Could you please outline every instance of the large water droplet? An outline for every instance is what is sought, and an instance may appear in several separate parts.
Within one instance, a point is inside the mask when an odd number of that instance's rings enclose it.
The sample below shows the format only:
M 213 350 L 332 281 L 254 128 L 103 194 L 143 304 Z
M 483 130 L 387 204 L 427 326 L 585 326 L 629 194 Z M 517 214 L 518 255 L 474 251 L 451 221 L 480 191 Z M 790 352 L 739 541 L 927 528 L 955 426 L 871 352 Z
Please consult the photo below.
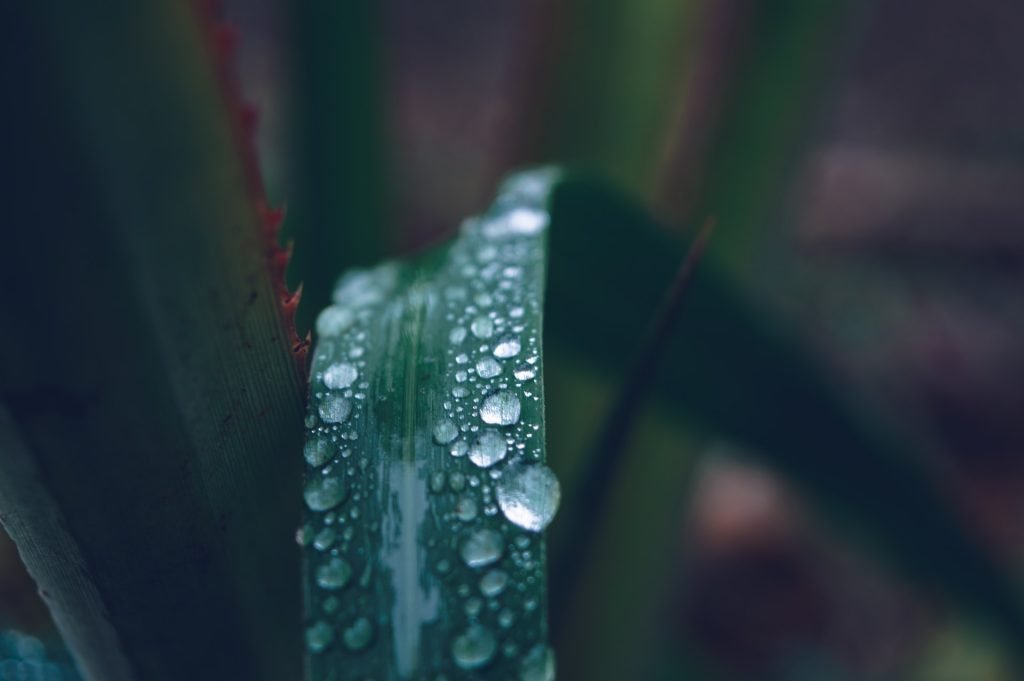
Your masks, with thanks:
M 313 653 L 318 653 L 324 650 L 333 642 L 334 636 L 334 631 L 332 627 L 323 621 L 319 621 L 306 629 L 305 635 L 306 643 L 308 650 Z
M 482 230 L 485 236 L 489 238 L 500 238 L 514 236 L 531 236 L 539 233 L 548 227 L 549 219 L 548 212 L 528 206 L 516 206 L 493 218 L 484 223 Z
M 324 309 L 317 318 L 316 325 L 317 334 L 322 337 L 339 335 L 346 330 L 351 327 L 355 320 L 355 315 L 350 309 L 333 305 Z
M 482 378 L 492 378 L 499 375 L 502 371 L 502 368 L 500 364 L 492 358 L 486 357 L 477 362 L 476 366 L 477 374 Z
M 336 363 L 328 367 L 324 372 L 323 377 L 323 381 L 326 387 L 330 389 L 345 389 L 352 385 L 358 376 L 358 370 L 352 364 L 346 363 Z
M 358 651 L 367 647 L 371 641 L 373 636 L 373 627 L 369 620 L 364 617 L 360 617 L 350 626 L 343 631 L 342 638 L 346 647 L 353 651 Z
M 496 425 L 511 425 L 518 422 L 520 415 L 521 407 L 519 399 L 515 394 L 507 390 L 501 390 L 486 396 L 480 408 L 480 416 L 485 423 Z
M 508 520 L 518 526 L 531 531 L 539 532 L 548 525 L 556 513 L 560 499 L 560 488 L 557 478 L 549 468 L 541 464 L 516 464 L 508 469 L 497 484 L 497 499 L 502 512 Z
M 490 337 L 493 333 L 494 327 L 493 322 L 489 317 L 481 315 L 475 318 L 471 323 L 470 328 L 473 334 L 478 338 L 485 339 Z
M 476 669 L 484 666 L 492 659 L 497 648 L 497 642 L 493 635 L 485 628 L 478 624 L 471 624 L 465 632 L 454 639 L 452 646 L 452 654 L 455 662 L 461 669 Z
M 345 421 L 351 413 L 352 409 L 352 404 L 349 399 L 336 395 L 329 395 L 320 403 L 318 409 L 321 419 L 328 423 L 340 423 Z
M 459 432 L 458 428 L 454 421 L 448 418 L 442 418 L 437 421 L 434 427 L 433 432 L 434 441 L 440 445 L 444 445 L 450 443 L 458 436 Z
M 328 462 L 334 455 L 334 445 L 326 438 L 317 438 L 312 440 L 307 441 L 304 446 L 304 457 L 308 464 L 315 467 L 318 467 Z
M 531 649 L 521 663 L 519 681 L 554 681 L 556 677 L 556 666 L 554 653 L 552 649 L 544 644 L 538 644 Z
M 481 592 L 488 597 L 494 597 L 501 594 L 508 582 L 508 574 L 500 570 L 492 570 L 483 576 L 480 581 L 479 585 Z
M 319 567 L 317 571 L 316 580 L 318 585 L 322 588 L 332 590 L 341 589 L 347 585 L 352 575 L 352 570 L 349 564 L 343 559 L 338 557 L 334 557 L 326 564 Z
M 347 497 L 347 488 L 342 477 L 317 475 L 311 478 L 306 484 L 304 490 L 304 499 L 310 510 L 319 512 L 328 510 L 340 504 Z
M 507 444 L 503 436 L 492 430 L 485 430 L 476 440 L 470 448 L 468 452 L 469 459 L 477 466 L 485 468 L 497 463 L 505 457 L 507 450 Z
M 493 351 L 494 356 L 501 359 L 506 359 L 518 355 L 521 350 L 521 345 L 518 337 L 505 337 L 495 347 Z
M 503 541 L 501 535 L 493 530 L 483 529 L 475 532 L 467 538 L 461 549 L 461 555 L 465 563 L 470 567 L 474 568 L 486 566 L 498 560 L 503 552 Z

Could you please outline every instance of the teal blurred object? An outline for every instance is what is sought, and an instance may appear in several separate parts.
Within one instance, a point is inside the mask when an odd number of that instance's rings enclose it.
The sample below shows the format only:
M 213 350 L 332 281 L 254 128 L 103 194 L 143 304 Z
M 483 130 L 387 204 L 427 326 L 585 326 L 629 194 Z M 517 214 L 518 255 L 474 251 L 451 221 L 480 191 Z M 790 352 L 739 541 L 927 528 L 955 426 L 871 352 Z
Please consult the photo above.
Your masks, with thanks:
M 48 649 L 40 639 L 14 631 L 0 632 L 0 681 L 80 681 L 80 677 L 63 650 Z

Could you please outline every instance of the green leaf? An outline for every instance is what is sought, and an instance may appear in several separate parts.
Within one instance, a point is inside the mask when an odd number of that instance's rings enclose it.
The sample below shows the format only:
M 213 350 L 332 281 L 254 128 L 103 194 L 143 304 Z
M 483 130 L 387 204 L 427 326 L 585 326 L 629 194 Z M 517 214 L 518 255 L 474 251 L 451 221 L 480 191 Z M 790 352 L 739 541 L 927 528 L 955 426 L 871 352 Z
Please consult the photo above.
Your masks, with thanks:
M 299 553 L 287 550 L 299 518 L 300 466 L 287 453 L 300 449 L 303 381 L 269 259 L 276 259 L 251 165 L 245 162 L 230 100 L 216 67 L 213 27 L 200 20 L 192 3 L 115 1 L 99 7 L 63 0 L 44 0 L 13 7 L 11 40 L 4 43 L 3 70 L 12 97 L 5 107 L 5 125 L 14 132 L 5 153 L 16 174 L 8 209 L 4 266 L 0 271 L 0 517 L 17 544 L 84 676 L 97 680 L 297 679 L 300 659 Z
M 337 273 L 352 266 L 365 266 L 381 260 L 389 250 L 392 233 L 389 220 L 387 157 L 389 146 L 384 59 L 382 4 L 369 0 L 334 2 L 330 0 L 307 0 L 287 4 L 291 56 L 289 90 L 291 130 L 290 184 L 288 194 L 288 218 L 283 237 L 294 240 L 294 260 L 288 274 L 293 285 L 303 284 L 304 305 L 299 310 L 299 327 L 309 328 L 317 311 L 327 306 Z
M 700 265 L 683 306 L 679 330 L 662 364 L 652 395 L 702 430 L 726 436 L 752 450 L 798 485 L 828 516 L 892 560 L 916 583 L 940 590 L 989 619 L 1012 644 L 1024 640 L 1024 612 L 1014 583 L 967 529 L 942 486 L 910 444 L 871 425 L 864 415 L 845 401 L 812 354 L 790 335 L 781 320 L 768 318 L 748 303 L 711 260 Z M 550 254 L 547 337 L 551 344 L 586 356 L 594 365 L 621 372 L 630 359 L 633 345 L 654 317 L 685 250 L 641 210 L 599 183 L 571 179 L 558 187 L 551 206 Z M 576 561 L 590 549 L 573 546 L 563 559 Z M 600 505 L 605 497 L 585 501 Z M 603 476 L 614 481 L 614 471 Z
M 306 523 L 299 536 L 304 548 L 308 669 L 313 679 L 412 678 L 517 678 L 520 673 L 543 678 L 554 657 L 547 645 L 544 529 L 558 507 L 559 486 L 545 461 L 541 343 L 547 216 L 544 206 L 553 173 L 540 171 L 510 178 L 487 215 L 466 221 L 457 239 L 406 263 L 390 262 L 368 271 L 350 272 L 338 282 L 333 303 L 318 318 L 305 451 Z

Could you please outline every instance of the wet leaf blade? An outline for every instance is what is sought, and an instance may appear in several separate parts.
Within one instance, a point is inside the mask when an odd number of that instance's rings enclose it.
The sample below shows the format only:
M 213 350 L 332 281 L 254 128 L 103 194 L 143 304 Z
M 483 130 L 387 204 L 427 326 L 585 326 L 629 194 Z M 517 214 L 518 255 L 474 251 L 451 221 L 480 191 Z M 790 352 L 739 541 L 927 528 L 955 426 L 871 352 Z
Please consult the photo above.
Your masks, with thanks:
M 304 546 L 308 671 L 313 680 L 395 676 L 509 678 L 519 674 L 522 666 L 548 664 L 544 528 L 557 507 L 558 485 L 545 465 L 541 341 L 547 215 L 541 208 L 548 177 L 543 173 L 512 178 L 487 216 L 467 222 L 456 240 L 414 260 L 346 274 L 334 292 L 334 304 L 319 315 L 307 427 Z

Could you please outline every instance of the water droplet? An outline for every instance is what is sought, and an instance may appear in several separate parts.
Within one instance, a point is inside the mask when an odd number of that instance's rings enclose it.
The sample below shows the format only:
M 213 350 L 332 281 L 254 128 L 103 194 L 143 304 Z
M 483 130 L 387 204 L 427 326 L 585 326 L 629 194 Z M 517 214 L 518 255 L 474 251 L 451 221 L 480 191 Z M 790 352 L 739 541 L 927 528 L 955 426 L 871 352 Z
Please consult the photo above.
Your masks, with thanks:
M 506 587 L 508 580 L 508 574 L 500 570 L 492 570 L 483 576 L 480 581 L 479 585 L 481 592 L 488 597 L 494 597 L 500 594 Z
M 333 529 L 329 528 L 324 528 L 314 537 L 313 544 L 314 548 L 320 551 L 325 551 L 335 542 L 335 533 Z
M 324 650 L 333 642 L 334 636 L 334 631 L 332 627 L 323 621 L 319 621 L 307 628 L 305 633 L 306 643 L 308 650 L 313 653 L 318 653 Z
M 310 479 L 306 484 L 304 490 L 304 499 L 310 510 L 318 512 L 328 510 L 340 504 L 347 497 L 347 488 L 342 478 L 334 476 L 325 476 L 319 475 Z
M 321 419 L 328 423 L 340 423 L 345 421 L 351 413 L 352 409 L 352 404 L 349 399 L 336 395 L 329 395 L 320 403 L 318 409 Z
M 344 389 L 349 387 L 354 383 L 358 376 L 358 370 L 352 364 L 346 363 L 338 363 L 330 365 L 324 372 L 323 377 L 324 385 L 330 389 Z
M 510 609 L 504 609 L 499 613 L 498 618 L 499 625 L 504 628 L 508 628 L 511 627 L 515 620 L 515 615 Z
M 452 647 L 452 652 L 455 663 L 462 669 L 476 669 L 484 666 L 492 659 L 497 648 L 497 643 L 493 635 L 485 628 L 477 624 L 473 624 L 468 627 L 465 633 L 455 638 Z
M 373 636 L 373 627 L 369 620 L 364 617 L 360 617 L 350 626 L 343 631 L 342 638 L 346 647 L 353 651 L 358 651 L 367 647 L 371 641 Z
M 556 677 L 556 664 L 553 650 L 545 644 L 538 644 L 532 648 L 522 661 L 519 676 L 520 681 L 554 681 Z
M 492 378 L 501 374 L 502 368 L 500 364 L 490 357 L 485 357 L 477 362 L 476 366 L 477 374 L 482 378 Z
M 457 326 L 452 329 L 449 334 L 449 341 L 453 344 L 458 344 L 462 342 L 467 337 L 467 332 L 465 328 L 460 326 Z
M 431 475 L 429 484 L 431 492 L 439 493 L 443 490 L 445 482 L 445 474 L 442 472 L 436 472 Z
M 308 546 L 312 540 L 313 534 L 313 528 L 308 525 L 304 525 L 296 530 L 295 539 L 297 544 L 302 547 Z
M 337 597 L 331 596 L 323 601 L 322 608 L 326 614 L 330 614 L 337 611 L 341 604 Z
M 519 399 L 515 394 L 507 390 L 501 390 L 486 396 L 480 408 L 480 416 L 485 423 L 496 425 L 511 425 L 518 422 L 520 415 L 521 407 Z
M 316 580 L 318 585 L 322 588 L 332 590 L 340 589 L 347 585 L 352 575 L 352 570 L 349 564 L 342 558 L 334 557 L 326 564 L 321 566 L 317 569 Z
M 521 345 L 518 337 L 505 337 L 495 347 L 493 351 L 494 356 L 501 359 L 506 359 L 518 355 L 521 350 Z
M 326 438 L 318 438 L 306 442 L 304 448 L 304 457 L 308 464 L 315 467 L 318 467 L 330 461 L 334 454 L 334 449 L 332 443 Z
M 499 238 L 515 236 L 531 236 L 539 233 L 548 227 L 549 217 L 546 211 L 527 206 L 516 206 L 484 223 L 482 230 L 485 236 L 489 238 Z
M 543 530 L 550 522 L 556 513 L 560 499 L 560 488 L 557 478 L 547 466 L 540 464 L 515 464 L 508 469 L 497 484 L 497 499 L 502 512 L 509 521 L 522 528 L 536 532 Z
M 456 364 L 465 364 L 469 362 L 469 355 L 465 353 L 461 353 L 455 357 Z
M 458 492 L 464 490 L 466 483 L 466 479 L 464 474 L 457 472 L 452 472 L 449 477 L 449 485 L 452 491 Z
M 469 394 L 469 390 L 463 386 L 455 386 L 451 391 L 452 396 L 456 398 L 461 398 L 465 397 Z
M 466 496 L 462 496 L 458 501 L 456 505 L 455 512 L 456 516 L 459 520 L 467 522 L 473 520 L 477 515 L 477 503 L 472 497 Z
M 488 317 L 482 315 L 475 318 L 470 325 L 471 332 L 478 338 L 483 339 L 489 338 L 493 333 L 494 328 L 493 321 Z
M 468 617 L 474 618 L 481 612 L 484 603 L 478 598 L 471 598 L 466 601 L 464 608 L 464 611 Z
M 474 568 L 486 566 L 498 560 L 503 552 L 503 541 L 501 535 L 493 530 L 484 529 L 474 532 L 464 543 L 460 552 L 463 559 L 468 566 Z
M 454 457 L 459 457 L 464 456 L 468 452 L 469 446 L 465 441 L 460 440 L 451 445 L 450 454 Z
M 459 432 L 458 428 L 454 421 L 448 418 L 442 418 L 437 421 L 433 430 L 433 435 L 435 443 L 442 445 L 450 443 L 458 436 Z
M 533 379 L 536 375 L 536 368 L 528 364 L 521 364 L 515 368 L 514 375 L 517 380 L 523 381 Z
M 316 329 L 318 334 L 322 337 L 333 336 L 337 336 L 351 327 L 355 320 L 355 315 L 350 309 L 341 307 L 335 305 L 331 305 L 323 310 L 318 317 L 316 323 Z
M 507 451 L 507 444 L 503 436 L 494 430 L 486 430 L 481 434 L 470 448 L 468 452 L 469 459 L 477 466 L 485 468 L 491 466 L 504 458 Z
M 492 297 L 488 294 L 483 292 L 478 294 L 474 297 L 474 301 L 479 307 L 484 308 L 489 307 L 492 303 Z

